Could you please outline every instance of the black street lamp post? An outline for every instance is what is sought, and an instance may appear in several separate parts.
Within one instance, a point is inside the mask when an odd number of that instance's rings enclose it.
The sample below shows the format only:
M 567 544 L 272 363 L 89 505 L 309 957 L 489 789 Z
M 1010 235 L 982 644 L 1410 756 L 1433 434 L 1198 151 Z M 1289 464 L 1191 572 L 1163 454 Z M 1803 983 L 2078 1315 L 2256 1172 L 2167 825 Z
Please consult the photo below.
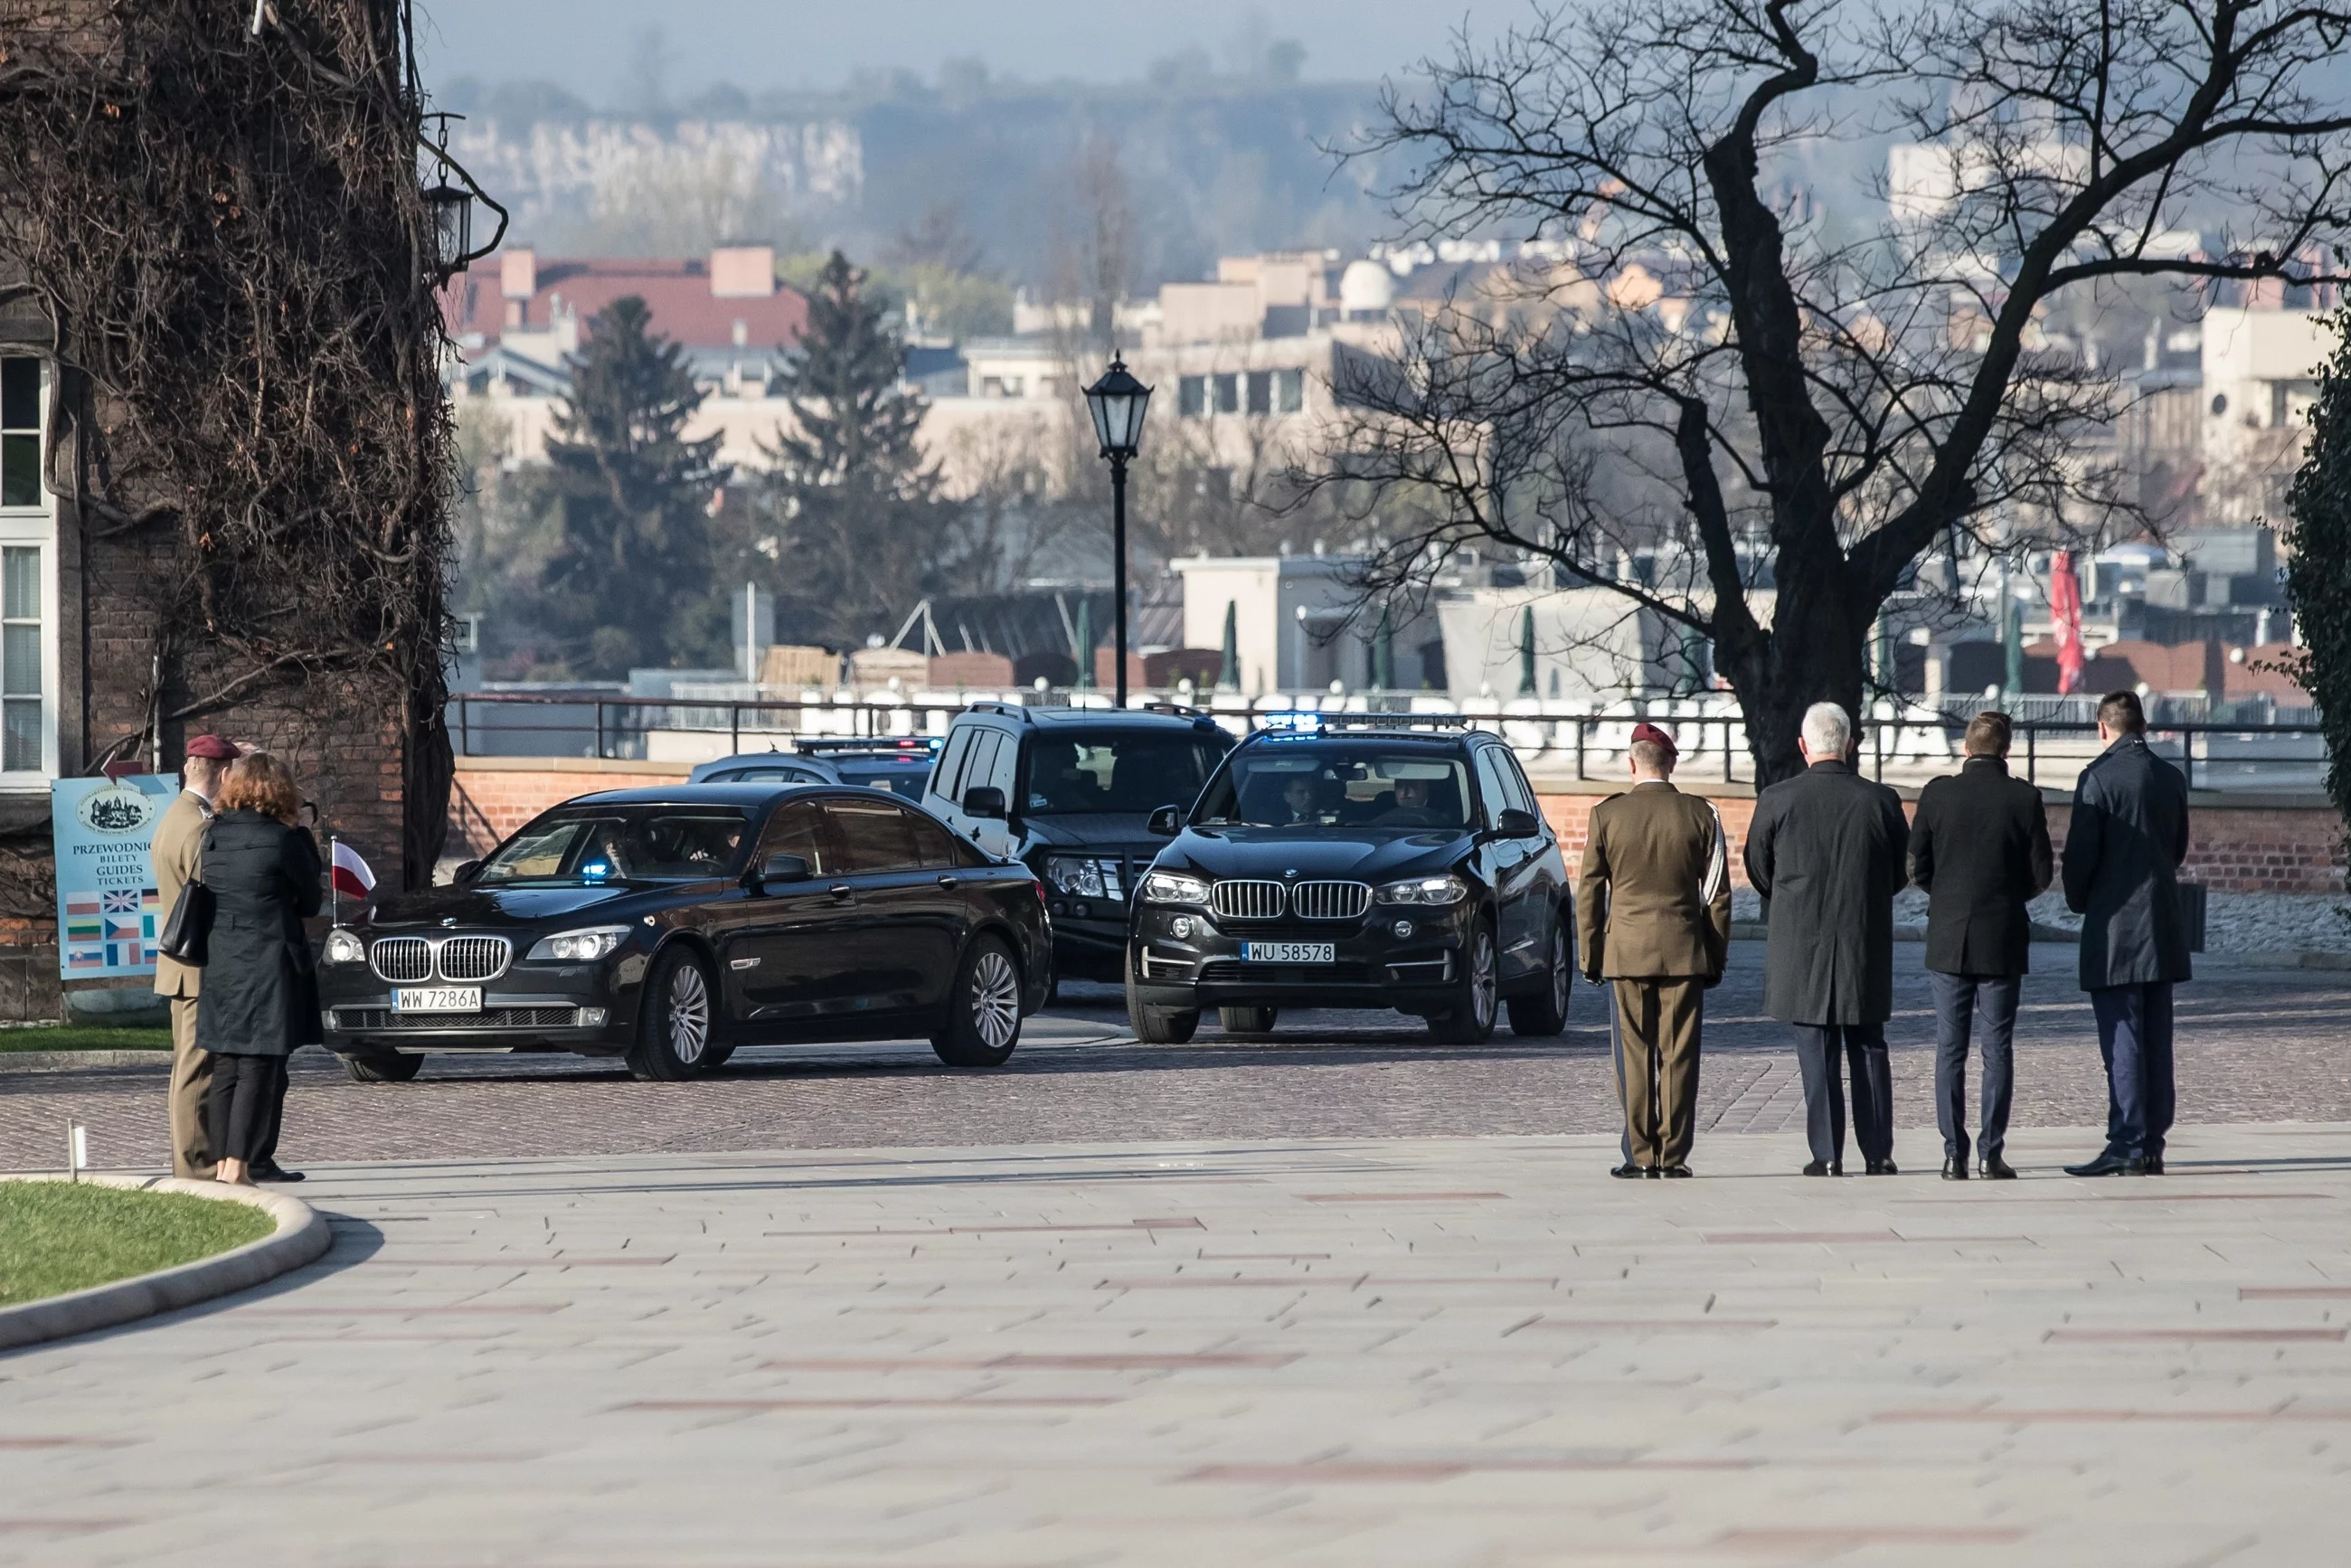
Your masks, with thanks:
M 1113 491 L 1113 547 L 1116 585 L 1114 625 L 1114 703 L 1119 709 L 1125 709 L 1128 693 L 1128 626 L 1125 492 L 1127 465 L 1139 450 L 1141 430 L 1152 389 L 1141 383 L 1129 372 L 1121 357 L 1115 356 L 1102 377 L 1084 392 L 1103 457 L 1110 461 Z

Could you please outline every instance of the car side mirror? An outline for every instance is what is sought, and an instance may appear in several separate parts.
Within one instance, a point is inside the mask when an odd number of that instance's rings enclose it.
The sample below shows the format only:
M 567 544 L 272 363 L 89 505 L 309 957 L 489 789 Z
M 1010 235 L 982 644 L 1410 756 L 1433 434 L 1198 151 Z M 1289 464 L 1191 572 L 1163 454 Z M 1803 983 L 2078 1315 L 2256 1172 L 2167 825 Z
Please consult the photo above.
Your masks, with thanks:
M 1147 820 L 1147 830 L 1159 836 L 1175 837 L 1182 831 L 1182 809 L 1174 805 L 1165 805 L 1152 811 Z
M 810 877 L 810 868 L 806 858 L 797 854 L 779 853 L 769 856 L 760 869 L 759 879 L 762 883 L 789 883 L 805 881 Z
M 1542 831 L 1542 823 L 1535 813 L 1519 809 L 1506 809 L 1499 813 L 1496 831 L 1499 837 L 1518 839 L 1526 838 L 1539 838 Z
M 460 862 L 455 869 L 452 879 L 453 884 L 461 885 L 470 883 L 481 867 L 482 862 L 478 858 Z
M 965 813 L 975 818 L 997 821 L 1008 820 L 1008 811 L 1005 794 L 1000 789 L 990 786 L 975 786 L 965 792 L 962 804 Z

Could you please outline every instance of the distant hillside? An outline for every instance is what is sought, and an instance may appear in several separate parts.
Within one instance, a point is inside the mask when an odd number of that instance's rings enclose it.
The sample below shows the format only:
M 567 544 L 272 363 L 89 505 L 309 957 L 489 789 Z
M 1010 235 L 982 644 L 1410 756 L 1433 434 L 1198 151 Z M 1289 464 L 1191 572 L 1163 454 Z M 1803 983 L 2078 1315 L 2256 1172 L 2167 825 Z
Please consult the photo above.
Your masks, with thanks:
M 1119 86 L 987 84 L 976 92 L 930 89 L 903 78 L 842 93 L 747 96 L 723 88 L 662 117 L 600 113 L 550 84 L 446 83 L 435 103 L 467 115 L 451 148 L 516 214 L 517 237 L 549 248 L 680 254 L 730 237 L 773 237 L 790 248 L 839 242 L 869 257 L 944 209 L 981 248 L 986 265 L 1019 282 L 1050 287 L 1093 231 L 1101 181 L 1080 176 L 1087 147 L 1113 147 L 1130 222 L 1130 280 L 1140 286 L 1202 274 L 1218 256 L 1293 246 L 1358 246 L 1387 231 L 1369 166 L 1339 164 L 1321 149 L 1353 141 L 1376 108 L 1373 87 L 1228 79 Z

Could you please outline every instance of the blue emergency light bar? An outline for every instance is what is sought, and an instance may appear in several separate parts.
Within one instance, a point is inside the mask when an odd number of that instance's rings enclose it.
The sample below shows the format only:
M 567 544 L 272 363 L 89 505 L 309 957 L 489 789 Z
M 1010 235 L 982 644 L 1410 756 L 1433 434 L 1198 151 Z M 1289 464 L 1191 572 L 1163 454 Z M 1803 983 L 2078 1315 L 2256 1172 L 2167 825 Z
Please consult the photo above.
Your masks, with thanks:
M 1310 710 L 1288 710 L 1264 713 L 1259 716 L 1262 730 L 1276 737 L 1307 737 L 1320 735 L 1323 721 L 1322 714 Z

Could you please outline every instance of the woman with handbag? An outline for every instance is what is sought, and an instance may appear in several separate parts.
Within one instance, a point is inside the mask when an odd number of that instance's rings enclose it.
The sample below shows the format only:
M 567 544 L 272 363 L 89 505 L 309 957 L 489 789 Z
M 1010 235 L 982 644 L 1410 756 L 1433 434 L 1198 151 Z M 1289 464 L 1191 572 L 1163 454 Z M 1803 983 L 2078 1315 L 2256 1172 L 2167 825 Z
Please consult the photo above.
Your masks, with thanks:
M 207 1119 L 218 1180 L 251 1186 L 251 1165 L 271 1155 L 287 1082 L 287 1059 L 300 1045 L 323 1043 L 316 970 L 303 920 L 317 914 L 322 902 L 321 862 L 310 833 L 296 824 L 301 798 L 287 768 L 267 753 L 254 751 L 235 761 L 215 801 L 216 815 L 204 832 L 201 865 L 212 908 L 197 1026 L 198 1044 L 215 1059 Z

